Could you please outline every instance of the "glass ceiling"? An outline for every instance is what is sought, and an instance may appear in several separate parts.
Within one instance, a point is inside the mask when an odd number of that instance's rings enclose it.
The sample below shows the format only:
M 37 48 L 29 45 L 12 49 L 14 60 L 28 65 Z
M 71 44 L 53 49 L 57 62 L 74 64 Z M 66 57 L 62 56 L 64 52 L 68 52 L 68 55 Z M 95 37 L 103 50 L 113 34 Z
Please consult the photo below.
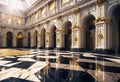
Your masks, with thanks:
M 24 11 L 34 4 L 36 1 L 39 1 L 37 0 L 0 0 L 0 4 L 3 4 L 11 7 L 15 9 L 17 9 L 24 10 Z

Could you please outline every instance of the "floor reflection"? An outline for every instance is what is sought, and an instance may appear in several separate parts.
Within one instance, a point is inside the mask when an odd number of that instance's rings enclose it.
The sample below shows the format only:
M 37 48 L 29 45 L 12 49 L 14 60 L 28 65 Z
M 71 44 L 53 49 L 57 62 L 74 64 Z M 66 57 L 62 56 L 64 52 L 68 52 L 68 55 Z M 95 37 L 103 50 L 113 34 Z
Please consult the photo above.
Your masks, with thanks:
M 120 67 L 119 62 L 120 58 L 119 57 L 109 56 L 105 56 L 88 53 L 72 52 L 68 51 L 64 51 L 60 52 L 53 50 L 52 51 L 48 50 L 36 50 L 32 49 L 34 50 L 28 50 L 32 54 L 26 55 L 8 56 L 0 57 L 0 81 L 4 82 L 8 82 L 6 81 L 10 80 L 10 82 L 14 81 L 15 82 L 25 82 L 22 80 L 26 80 L 26 82 L 32 81 L 33 82 L 119 82 L 120 80 Z M 118 61 L 117 62 L 113 61 L 114 59 Z M 4 77 L 3 75 L 4 73 Z
M 47 69 L 48 73 L 44 73 L 44 71 L 45 69 L 42 70 L 36 73 L 36 75 L 39 79 L 41 82 L 89 82 L 87 81 L 91 82 L 95 82 L 95 80 L 92 76 L 85 72 L 76 71 L 70 70 L 61 69 L 57 69 L 49 67 L 48 71 Z

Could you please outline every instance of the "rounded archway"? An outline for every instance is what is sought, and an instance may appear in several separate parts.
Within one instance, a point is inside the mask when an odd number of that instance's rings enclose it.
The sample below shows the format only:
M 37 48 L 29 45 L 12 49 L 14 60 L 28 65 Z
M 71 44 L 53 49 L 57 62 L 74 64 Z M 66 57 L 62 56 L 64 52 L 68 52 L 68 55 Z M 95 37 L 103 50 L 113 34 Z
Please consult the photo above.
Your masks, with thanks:
M 17 48 L 22 48 L 23 46 L 23 36 L 22 32 L 19 32 L 17 35 Z
M 37 48 L 38 42 L 37 43 L 38 39 L 38 31 L 36 29 L 34 32 L 34 48 Z
M 6 44 L 7 48 L 11 48 L 12 46 L 13 40 L 13 36 L 12 32 L 7 32 L 6 37 Z
M 113 48 L 118 51 L 120 50 L 120 5 L 116 5 L 118 6 L 115 6 L 111 14 L 112 24 L 112 40 Z
M 28 32 L 28 48 L 32 47 L 30 46 L 31 44 L 31 37 L 30 39 L 31 34 L 32 33 Z
M 95 28 L 96 28 L 94 23 L 95 19 L 96 18 L 92 15 L 90 15 L 86 17 L 84 21 L 84 25 L 86 30 L 86 39 L 85 37 L 86 41 L 86 49 L 87 51 L 91 51 L 95 49 Z
M 53 49 L 56 48 L 56 26 L 54 24 L 51 28 L 50 26 L 50 32 L 52 36 L 51 37 L 51 41 L 50 42 L 52 43 L 49 43 L 53 45 L 52 46 Z
M 68 22 L 65 22 L 63 27 L 64 27 L 65 34 L 64 41 L 65 41 L 64 44 L 66 50 L 70 50 L 71 46 L 71 40 L 72 42 L 71 37 L 71 31 L 72 23 L 70 21 L 66 21 Z

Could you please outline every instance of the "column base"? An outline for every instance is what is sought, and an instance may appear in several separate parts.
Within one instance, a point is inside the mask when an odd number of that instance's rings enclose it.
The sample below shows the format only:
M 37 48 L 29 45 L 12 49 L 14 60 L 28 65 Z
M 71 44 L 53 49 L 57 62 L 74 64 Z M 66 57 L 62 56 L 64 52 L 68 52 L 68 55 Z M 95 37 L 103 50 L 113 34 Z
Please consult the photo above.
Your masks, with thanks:
M 55 49 L 57 50 L 61 50 L 59 51 L 66 50 L 65 48 L 61 47 L 57 48 Z
M 54 50 L 54 48 L 50 47 L 48 47 L 44 49 L 48 50 Z
M 45 47 L 39 47 L 39 49 L 45 49 Z
M 0 47 L 0 49 L 4 48 L 8 48 L 6 47 Z
M 71 51 L 78 52 L 85 52 L 87 50 L 83 48 L 71 48 Z
M 114 54 L 116 52 L 112 49 L 96 49 L 92 51 L 92 53 L 105 54 Z

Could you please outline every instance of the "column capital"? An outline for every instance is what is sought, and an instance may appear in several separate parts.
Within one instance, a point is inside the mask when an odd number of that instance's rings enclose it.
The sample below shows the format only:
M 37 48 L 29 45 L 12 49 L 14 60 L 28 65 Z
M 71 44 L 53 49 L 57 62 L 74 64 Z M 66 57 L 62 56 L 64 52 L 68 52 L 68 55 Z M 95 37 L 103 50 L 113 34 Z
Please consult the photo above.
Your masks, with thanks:
M 47 25 L 49 22 L 49 20 L 47 20 L 46 23 Z
M 56 29 L 56 33 L 64 33 L 65 31 L 60 29 Z
M 95 23 L 103 21 L 108 22 L 112 22 L 112 19 L 111 18 L 99 17 L 95 20 Z
M 78 14 L 80 11 L 80 9 L 78 8 L 74 9 L 73 8 L 73 13 L 76 14 Z
M 57 20 L 61 20 L 62 16 L 58 16 L 57 19 Z
M 96 4 L 99 6 L 100 6 L 106 1 L 108 0 L 96 0 Z
M 73 25 L 72 29 L 74 30 L 75 29 L 84 29 L 84 27 L 82 26 Z
M 44 33 L 47 35 L 48 35 L 52 34 L 49 32 Z

